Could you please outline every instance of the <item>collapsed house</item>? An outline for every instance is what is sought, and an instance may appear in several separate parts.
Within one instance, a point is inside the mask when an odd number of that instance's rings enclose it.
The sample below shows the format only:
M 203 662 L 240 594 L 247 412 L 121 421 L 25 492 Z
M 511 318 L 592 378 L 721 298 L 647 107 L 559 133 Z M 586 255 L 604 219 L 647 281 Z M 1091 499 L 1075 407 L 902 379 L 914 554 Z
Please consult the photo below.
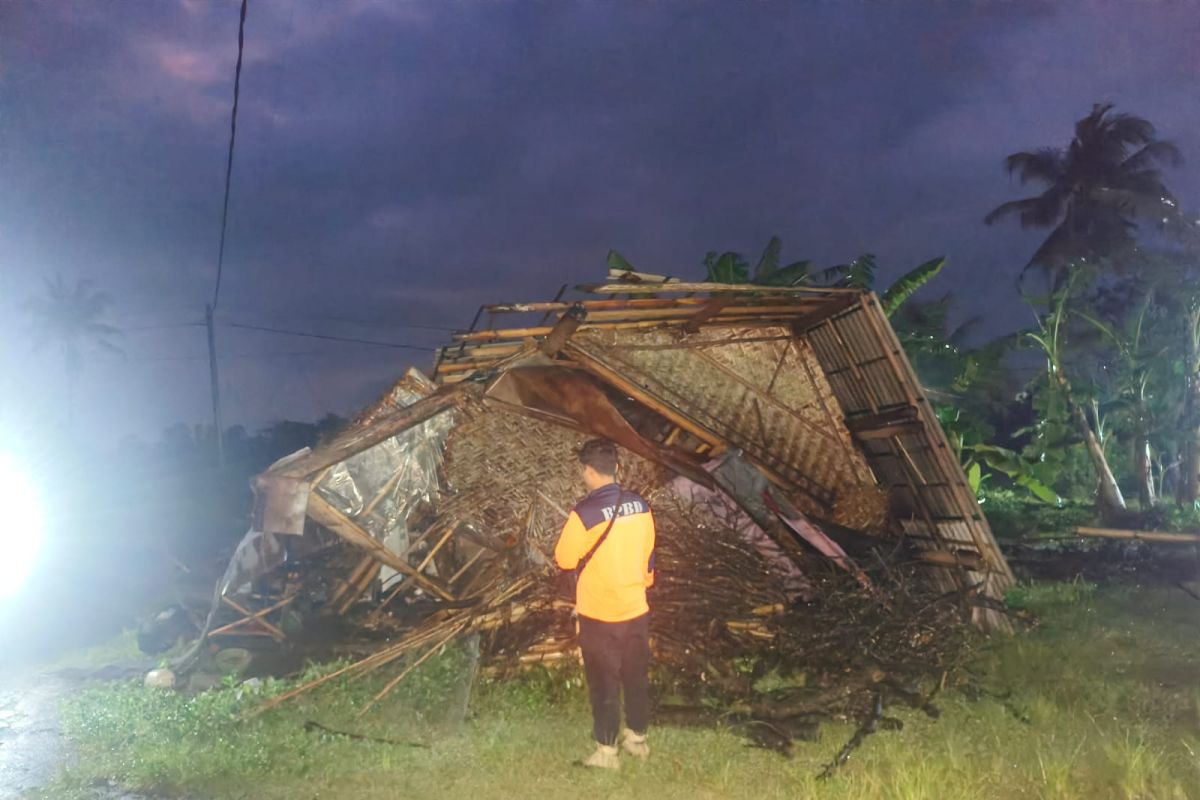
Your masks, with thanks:
M 364 672 L 425 647 L 423 658 L 456 636 L 483 631 L 492 650 L 519 662 L 554 660 L 571 647 L 567 617 L 550 590 L 553 545 L 569 510 L 582 493 L 575 453 L 585 438 L 607 437 L 621 448 L 621 483 L 651 499 L 659 531 L 658 583 L 652 596 L 655 647 L 661 661 L 715 669 L 701 642 L 680 630 L 704 630 L 703 641 L 776 645 L 786 634 L 786 610 L 820 595 L 834 581 L 857 592 L 852 602 L 887 605 L 858 553 L 902 552 L 930 598 L 951 598 L 957 613 L 987 630 L 1008 628 L 1001 604 L 1011 574 L 952 450 L 875 295 L 851 288 L 789 288 L 647 281 L 629 273 L 615 282 L 578 288 L 582 299 L 485 306 L 472 326 L 439 350 L 430 377 L 413 370 L 336 438 L 281 460 L 256 479 L 255 520 L 219 585 L 207 636 L 249 634 L 286 638 L 279 616 L 307 592 L 306 606 L 325 614 L 361 614 L 362 625 L 388 628 L 391 641 L 346 670 Z M 306 588 L 301 563 L 336 540 L 348 556 L 335 580 Z

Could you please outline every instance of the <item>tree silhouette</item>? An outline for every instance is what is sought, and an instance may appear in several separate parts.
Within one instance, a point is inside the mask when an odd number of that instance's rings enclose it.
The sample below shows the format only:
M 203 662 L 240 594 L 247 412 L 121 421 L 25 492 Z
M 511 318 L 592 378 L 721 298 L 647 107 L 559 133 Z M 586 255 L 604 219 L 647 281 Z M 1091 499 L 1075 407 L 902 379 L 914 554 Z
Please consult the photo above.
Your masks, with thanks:
M 100 349 L 118 353 L 123 351 L 112 341 L 120 335 L 120 330 L 103 321 L 112 302 L 109 295 L 97 289 L 92 281 L 84 279 L 69 283 L 60 275 L 45 281 L 45 293 L 30 300 L 26 306 L 33 322 L 35 348 L 52 345 L 59 351 L 67 383 L 66 414 L 69 424 L 72 416 L 76 383 L 83 363 L 84 352 L 88 349 Z
M 1181 165 L 1183 158 L 1172 142 L 1157 139 L 1152 123 L 1134 115 L 1112 113 L 1113 104 L 1095 104 L 1090 114 L 1076 123 L 1074 137 L 1066 148 L 1049 148 L 1013 153 L 1004 160 L 1008 174 L 1018 174 L 1022 184 L 1033 182 L 1044 187 L 1041 194 L 1004 203 L 991 211 L 984 219 L 987 224 L 1015 215 L 1023 228 L 1053 228 L 1026 266 L 1039 266 L 1058 279 L 1070 263 L 1120 254 L 1132 246 L 1138 220 L 1150 220 L 1162 226 L 1172 223 L 1179 215 L 1177 202 L 1165 186 L 1157 164 Z

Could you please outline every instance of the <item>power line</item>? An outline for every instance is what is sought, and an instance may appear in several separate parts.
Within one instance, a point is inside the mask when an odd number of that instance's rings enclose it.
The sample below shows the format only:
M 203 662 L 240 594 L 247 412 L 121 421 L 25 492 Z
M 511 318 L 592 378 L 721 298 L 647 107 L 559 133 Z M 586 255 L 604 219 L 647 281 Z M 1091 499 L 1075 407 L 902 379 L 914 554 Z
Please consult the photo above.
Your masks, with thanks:
M 221 323 L 228 327 L 287 335 L 324 340 L 400 349 L 415 350 L 423 352 L 432 352 L 433 347 L 405 343 L 382 341 L 304 332 L 249 324 L 230 322 Z
M 322 320 L 349 324 L 367 327 L 384 327 L 407 328 L 443 332 L 457 332 L 461 328 L 416 323 L 400 322 L 392 320 L 360 318 L 326 314 L 308 313 L 300 311 L 278 312 L 256 310 L 251 312 L 268 319 L 285 319 Z
M 248 0 L 242 0 L 240 11 L 238 38 L 238 52 L 235 70 L 234 91 L 231 118 L 231 129 L 228 152 L 223 204 L 216 278 L 212 306 L 215 310 L 218 302 L 223 268 L 223 254 L 225 241 L 233 159 L 236 133 L 236 122 L 240 89 L 240 77 L 243 61 L 244 29 L 247 12 Z
M 326 351 L 287 351 L 283 352 L 241 353 L 222 354 L 217 357 L 223 361 L 239 359 L 259 359 L 266 360 L 280 358 L 311 357 L 323 357 L 339 355 L 337 353 Z M 116 356 L 99 359 L 105 362 L 137 362 L 141 363 L 156 362 L 179 362 L 204 360 L 208 358 L 207 354 L 195 355 L 157 356 L 150 355 Z
M 118 330 L 122 332 L 132 332 L 157 330 L 186 327 L 202 327 L 206 324 L 201 321 L 199 322 L 188 322 L 168 323 L 154 324 L 135 326 L 118 326 Z

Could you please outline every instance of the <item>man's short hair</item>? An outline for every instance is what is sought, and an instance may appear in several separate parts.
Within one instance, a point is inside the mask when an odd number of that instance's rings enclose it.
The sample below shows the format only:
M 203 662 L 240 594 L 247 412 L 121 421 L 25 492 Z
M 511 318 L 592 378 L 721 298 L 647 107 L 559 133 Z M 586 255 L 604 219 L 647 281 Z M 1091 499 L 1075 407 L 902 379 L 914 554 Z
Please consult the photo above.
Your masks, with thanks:
M 598 473 L 609 476 L 615 476 L 617 465 L 617 448 L 612 442 L 604 439 L 593 439 L 586 442 L 579 450 L 578 457 L 581 464 L 592 467 Z

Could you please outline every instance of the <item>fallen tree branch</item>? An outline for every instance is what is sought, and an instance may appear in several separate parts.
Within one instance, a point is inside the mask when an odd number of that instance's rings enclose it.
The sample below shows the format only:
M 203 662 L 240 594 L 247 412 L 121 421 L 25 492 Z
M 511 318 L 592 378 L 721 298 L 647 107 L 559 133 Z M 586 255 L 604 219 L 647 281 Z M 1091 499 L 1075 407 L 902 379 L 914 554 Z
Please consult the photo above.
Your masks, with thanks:
M 415 748 L 428 749 L 429 745 L 423 743 L 394 740 L 386 738 L 369 736 L 330 728 L 316 721 L 309 720 L 304 723 L 305 730 L 311 732 L 320 732 L 331 735 L 344 737 L 356 741 L 368 742 Z

